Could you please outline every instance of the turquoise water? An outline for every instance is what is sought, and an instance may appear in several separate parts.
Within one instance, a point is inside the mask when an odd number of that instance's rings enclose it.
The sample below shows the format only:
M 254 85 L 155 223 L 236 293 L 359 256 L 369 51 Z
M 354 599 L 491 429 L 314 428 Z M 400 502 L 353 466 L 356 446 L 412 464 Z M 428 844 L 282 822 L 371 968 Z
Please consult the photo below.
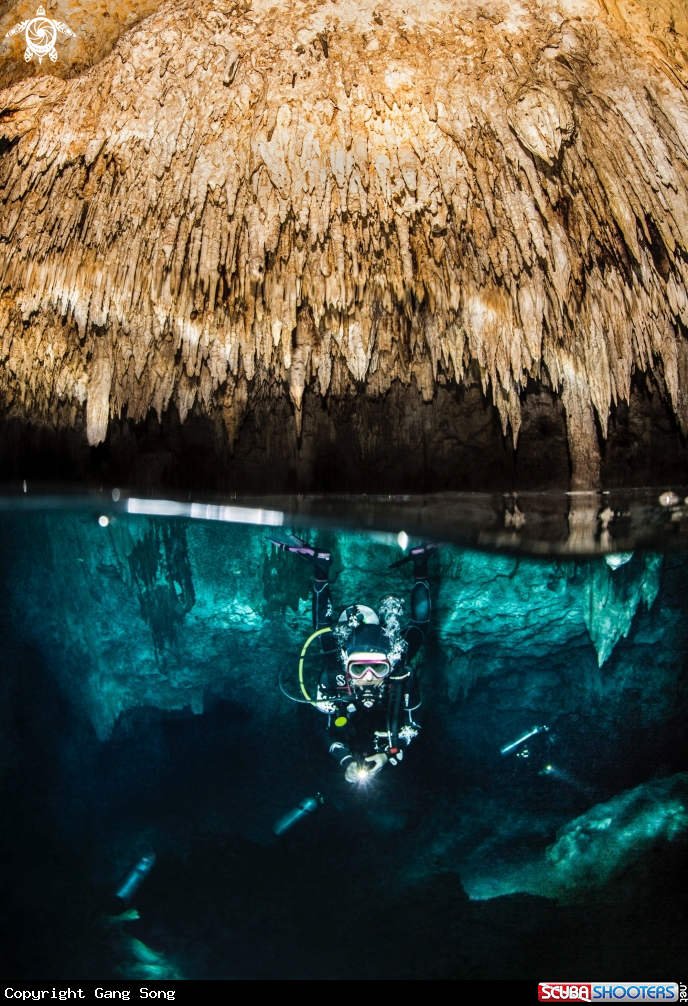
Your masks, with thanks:
M 409 605 L 413 567 L 388 568 L 429 534 L 417 535 L 418 506 L 405 526 L 387 517 L 365 531 L 355 526 L 357 505 L 304 523 L 304 513 L 227 501 L 223 510 L 175 502 L 112 501 L 104 494 L 94 498 L 8 502 L 0 515 L 5 606 L 1 784 L 16 813 L 3 826 L 7 886 L 27 930 L 12 926 L 13 968 L 45 974 L 175 978 L 580 977 L 574 951 L 552 942 L 552 932 L 588 925 L 590 946 L 607 946 L 609 962 L 643 944 L 649 970 L 669 965 L 685 947 L 685 922 L 667 939 L 663 917 L 628 930 L 621 950 L 608 913 L 638 910 L 660 876 L 678 876 L 688 819 L 685 741 L 688 559 L 680 547 L 629 547 L 618 553 L 596 503 L 594 522 L 564 516 L 565 528 L 528 547 L 514 538 L 521 529 L 503 521 L 489 551 L 463 545 L 443 524 L 429 568 L 432 615 L 429 635 L 414 662 L 420 686 L 419 732 L 399 765 L 387 764 L 368 786 L 349 785 L 322 740 L 327 716 L 284 695 L 299 697 L 298 656 L 311 631 L 311 566 L 273 547 L 267 537 L 291 533 L 333 554 L 330 578 L 335 615 L 354 602 L 376 609 L 390 593 Z M 131 903 L 114 909 L 111 895 L 140 856 L 151 851 L 156 863 Z M 307 796 L 323 800 L 278 840 L 274 823 Z M 305 657 L 305 685 L 313 695 L 320 672 L 317 643 Z M 500 751 L 536 727 L 544 728 L 506 754 Z M 362 950 L 354 933 L 380 931 Z M 380 914 L 399 920 L 395 939 Z

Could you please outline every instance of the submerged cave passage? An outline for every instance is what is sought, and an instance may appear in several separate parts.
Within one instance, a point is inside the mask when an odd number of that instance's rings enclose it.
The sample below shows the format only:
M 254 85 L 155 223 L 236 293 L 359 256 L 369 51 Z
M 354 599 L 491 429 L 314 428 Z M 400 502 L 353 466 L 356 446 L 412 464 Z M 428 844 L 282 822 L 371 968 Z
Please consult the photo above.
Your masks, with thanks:
M 483 721 L 484 702 L 468 703 L 455 727 L 472 724 L 471 744 L 461 746 L 461 761 L 447 774 L 447 747 L 436 709 L 424 722 L 431 742 L 378 791 L 361 798 L 343 790 L 333 771 L 320 772 L 311 722 L 304 716 L 275 761 L 269 720 L 257 726 L 220 701 L 198 716 L 144 708 L 118 725 L 111 741 L 100 743 L 72 716 L 62 714 L 60 731 L 43 730 L 42 701 L 55 708 L 47 682 L 51 671 L 25 652 L 19 654 L 24 675 L 34 664 L 23 694 L 14 697 L 15 714 L 33 717 L 35 726 L 13 757 L 14 779 L 5 796 L 24 790 L 20 828 L 7 819 L 2 831 L 3 863 L 1 882 L 8 908 L 3 936 L 3 973 L 15 980 L 150 977 L 252 980 L 346 980 L 577 979 L 587 966 L 613 974 L 675 969 L 685 957 L 688 938 L 682 904 L 687 859 L 685 841 L 661 842 L 610 882 L 567 905 L 533 894 L 511 894 L 470 902 L 462 884 L 463 861 L 473 848 L 493 844 L 492 868 L 510 858 L 540 855 L 555 824 L 581 812 L 591 800 L 569 789 L 552 790 L 536 773 L 470 761 L 471 746 L 486 751 L 496 723 Z M 316 816 L 278 843 L 246 836 L 240 824 L 259 810 L 274 816 L 317 785 L 326 791 L 328 800 Z M 151 844 L 157 849 L 157 861 L 131 912 L 116 921 L 107 916 L 107 893 Z M 636 775 L 685 767 L 672 744 L 647 745 L 648 736 L 612 737 L 608 741 L 637 755 Z M 604 754 L 590 740 L 597 726 L 593 717 L 580 722 L 568 755 L 584 765 Z
M 367 792 L 352 790 L 321 744 L 317 711 L 287 702 L 276 681 L 280 668 L 294 661 L 310 628 L 309 568 L 270 547 L 263 528 L 128 515 L 102 527 L 94 514 L 64 511 L 1 516 L 5 664 L 2 680 L 3 797 L 19 814 L 3 818 L 0 882 L 8 902 L 4 972 L 15 977 L 144 977 L 157 967 L 165 977 L 324 980 L 578 977 L 591 960 L 603 973 L 671 969 L 684 959 L 688 937 L 680 903 L 685 878 L 686 756 L 686 560 L 680 551 L 661 556 L 638 552 L 616 569 L 599 557 L 537 560 L 443 546 L 430 571 L 434 626 L 418 659 L 423 699 L 421 731 L 400 767 L 387 769 Z M 390 570 L 400 545 L 365 533 L 319 532 L 334 554 L 333 595 L 339 607 L 356 598 L 374 605 L 391 590 L 406 598 L 410 585 L 408 566 Z M 108 917 L 112 891 L 139 858 L 152 849 L 158 858 L 128 917 Z M 275 842 L 271 826 L 292 806 L 318 791 L 326 802 L 303 824 Z M 524 756 L 504 757 L 499 750 L 537 724 L 550 727 Z M 569 859 L 547 857 L 565 834 Z

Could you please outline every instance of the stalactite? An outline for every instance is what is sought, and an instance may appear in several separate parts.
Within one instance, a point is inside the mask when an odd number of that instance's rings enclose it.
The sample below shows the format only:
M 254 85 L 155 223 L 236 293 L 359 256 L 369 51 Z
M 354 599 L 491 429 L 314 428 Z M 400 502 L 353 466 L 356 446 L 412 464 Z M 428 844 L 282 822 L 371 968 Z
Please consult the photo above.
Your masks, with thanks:
M 279 7 L 170 0 L 121 38 L 113 51 L 87 72 L 68 80 L 46 77 L 23 80 L 0 92 L 0 199 L 0 391 L 7 411 L 57 423 L 65 401 L 84 408 L 89 444 L 104 440 L 109 416 L 140 418 L 175 404 L 183 421 L 191 409 L 220 410 L 234 439 L 255 386 L 290 395 L 299 427 L 303 392 L 310 385 L 323 395 L 380 394 L 395 380 L 415 384 L 431 400 L 440 371 L 460 383 L 475 366 L 516 444 L 522 394 L 529 378 L 543 379 L 562 396 L 567 417 L 574 488 L 594 488 L 600 479 L 597 425 L 605 436 L 611 406 L 629 398 L 633 371 L 655 372 L 684 433 L 688 432 L 687 349 L 682 327 L 688 325 L 688 64 L 681 48 L 686 18 L 669 22 L 670 4 L 656 20 L 591 3 L 573 15 L 564 0 L 514 9 L 496 0 L 487 7 L 438 0 L 435 5 L 302 3 Z

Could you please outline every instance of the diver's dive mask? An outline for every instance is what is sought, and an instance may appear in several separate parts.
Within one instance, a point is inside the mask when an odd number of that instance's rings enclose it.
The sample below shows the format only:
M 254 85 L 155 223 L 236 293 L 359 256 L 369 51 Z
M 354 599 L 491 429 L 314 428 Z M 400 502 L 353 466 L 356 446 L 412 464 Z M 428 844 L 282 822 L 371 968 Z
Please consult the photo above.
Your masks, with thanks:
M 391 666 L 389 659 L 385 654 L 367 653 L 355 653 L 348 656 L 347 661 L 347 674 L 353 686 L 355 687 L 380 685 L 390 674 Z

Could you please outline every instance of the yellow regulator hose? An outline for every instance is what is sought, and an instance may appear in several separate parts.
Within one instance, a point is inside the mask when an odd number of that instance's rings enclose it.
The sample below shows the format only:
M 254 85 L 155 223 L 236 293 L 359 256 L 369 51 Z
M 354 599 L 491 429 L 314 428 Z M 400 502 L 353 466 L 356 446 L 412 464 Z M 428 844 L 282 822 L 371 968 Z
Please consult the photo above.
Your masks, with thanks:
M 299 682 L 301 690 L 306 700 L 313 706 L 317 706 L 316 702 L 312 700 L 306 689 L 304 682 L 303 675 L 304 658 L 308 648 L 312 641 L 324 633 L 331 632 L 330 626 L 314 631 L 304 644 L 301 653 L 299 663 Z

